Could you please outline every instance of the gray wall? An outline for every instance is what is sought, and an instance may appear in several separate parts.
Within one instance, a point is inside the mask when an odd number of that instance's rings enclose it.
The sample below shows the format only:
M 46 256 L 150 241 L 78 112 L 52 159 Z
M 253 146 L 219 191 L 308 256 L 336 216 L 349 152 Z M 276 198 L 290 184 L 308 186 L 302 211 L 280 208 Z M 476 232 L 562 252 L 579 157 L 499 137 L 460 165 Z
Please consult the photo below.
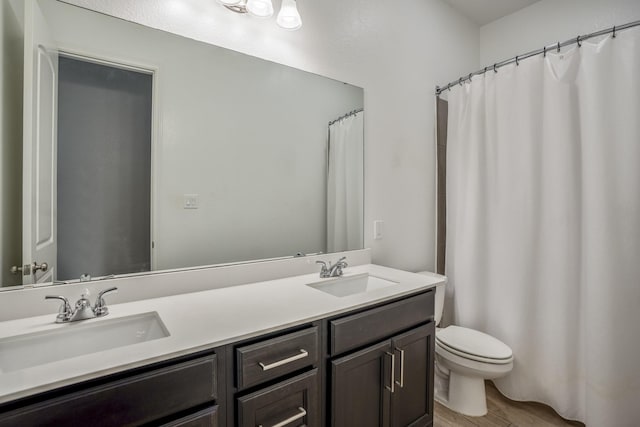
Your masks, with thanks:
M 13 275 L 8 272 L 12 265 L 20 265 L 22 261 L 22 127 L 23 58 L 24 47 L 23 26 L 24 5 L 22 1 L 0 0 L 0 35 L 2 42 L 0 46 L 0 126 L 1 134 L 0 157 L 0 234 L 0 286 L 8 286 L 20 284 L 23 278 L 19 275 Z
M 150 75 L 61 57 L 59 64 L 58 137 L 58 280 L 77 279 L 83 272 L 94 276 L 146 271 L 150 270 L 150 219 L 152 76 Z

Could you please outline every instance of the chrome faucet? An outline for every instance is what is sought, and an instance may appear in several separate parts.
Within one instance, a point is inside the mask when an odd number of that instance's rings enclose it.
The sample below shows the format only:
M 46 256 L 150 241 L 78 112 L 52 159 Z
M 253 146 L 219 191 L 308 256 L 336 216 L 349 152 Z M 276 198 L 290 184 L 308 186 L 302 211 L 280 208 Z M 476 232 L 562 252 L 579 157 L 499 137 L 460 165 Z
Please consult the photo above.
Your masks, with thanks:
M 76 303 L 73 309 L 67 298 L 63 296 L 45 296 L 45 299 L 57 299 L 63 301 L 56 318 L 56 323 L 64 323 L 78 321 L 108 315 L 108 308 L 103 298 L 105 294 L 117 291 L 117 287 L 113 287 L 100 292 L 93 307 L 91 307 L 91 303 L 88 298 L 89 292 L 87 288 Z
M 343 275 L 343 271 L 342 270 L 348 266 L 346 261 L 346 257 L 342 257 L 334 264 L 332 266 L 330 262 L 327 266 L 326 262 L 318 260 L 315 264 L 321 264 L 320 277 L 322 278 L 339 277 Z

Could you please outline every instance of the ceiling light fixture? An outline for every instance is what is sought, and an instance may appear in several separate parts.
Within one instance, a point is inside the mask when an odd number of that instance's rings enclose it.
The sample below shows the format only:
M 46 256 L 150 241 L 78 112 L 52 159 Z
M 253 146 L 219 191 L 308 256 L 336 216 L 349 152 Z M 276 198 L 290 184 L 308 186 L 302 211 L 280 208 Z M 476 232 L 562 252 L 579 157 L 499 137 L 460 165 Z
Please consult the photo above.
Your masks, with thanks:
M 255 16 L 263 18 L 271 17 L 274 11 L 273 6 L 271 0 L 247 0 L 246 7 L 249 13 Z
M 246 4 L 246 0 L 219 0 L 222 5 L 223 5 L 228 9 L 234 12 L 239 13 L 247 13 Z
M 285 29 L 291 30 L 295 30 L 299 29 L 302 25 L 301 17 L 297 9 L 296 0 L 283 0 L 282 3 L 281 9 L 277 17 L 277 24 L 281 27 Z
M 263 18 L 272 17 L 274 10 L 272 0 L 219 0 L 220 3 L 233 12 L 244 14 L 248 13 L 254 16 Z M 282 5 L 278 14 L 276 22 L 281 28 L 289 30 L 298 30 L 302 25 L 302 21 L 297 8 L 296 0 L 282 0 Z

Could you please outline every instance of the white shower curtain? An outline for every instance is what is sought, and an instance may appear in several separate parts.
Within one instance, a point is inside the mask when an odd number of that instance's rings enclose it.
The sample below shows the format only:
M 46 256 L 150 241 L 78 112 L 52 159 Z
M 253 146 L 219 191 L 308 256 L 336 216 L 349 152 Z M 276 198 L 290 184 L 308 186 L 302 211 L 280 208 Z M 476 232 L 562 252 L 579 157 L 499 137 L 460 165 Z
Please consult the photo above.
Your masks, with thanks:
M 329 140 L 327 198 L 327 252 L 333 252 L 358 249 L 363 248 L 363 147 L 364 141 L 363 112 L 359 112 L 336 122 L 329 126 Z
M 515 359 L 512 374 L 495 382 L 500 390 L 511 399 L 545 402 L 566 418 L 580 420 L 593 427 L 640 426 L 640 30 L 632 29 L 573 48 L 534 57 L 473 78 L 472 84 L 454 87 L 449 95 L 449 111 L 447 165 L 447 270 L 456 323 L 492 334 L 512 347 Z

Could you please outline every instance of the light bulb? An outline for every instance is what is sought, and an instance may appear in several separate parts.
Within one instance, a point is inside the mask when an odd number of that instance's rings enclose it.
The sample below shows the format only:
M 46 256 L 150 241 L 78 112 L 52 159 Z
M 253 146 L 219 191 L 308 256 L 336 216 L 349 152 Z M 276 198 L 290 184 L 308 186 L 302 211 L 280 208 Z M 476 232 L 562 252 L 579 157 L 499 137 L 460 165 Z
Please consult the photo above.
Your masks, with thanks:
M 230 6 L 236 5 L 240 3 L 242 1 L 240 0 L 219 0 L 222 4 Z
M 302 21 L 299 13 L 297 9 L 296 0 L 283 0 L 281 9 L 278 15 L 277 20 L 277 24 L 284 29 L 295 30 L 299 29 L 302 25 Z
M 246 5 L 247 9 L 252 15 L 260 17 L 269 17 L 273 15 L 273 6 L 271 0 L 248 0 Z

